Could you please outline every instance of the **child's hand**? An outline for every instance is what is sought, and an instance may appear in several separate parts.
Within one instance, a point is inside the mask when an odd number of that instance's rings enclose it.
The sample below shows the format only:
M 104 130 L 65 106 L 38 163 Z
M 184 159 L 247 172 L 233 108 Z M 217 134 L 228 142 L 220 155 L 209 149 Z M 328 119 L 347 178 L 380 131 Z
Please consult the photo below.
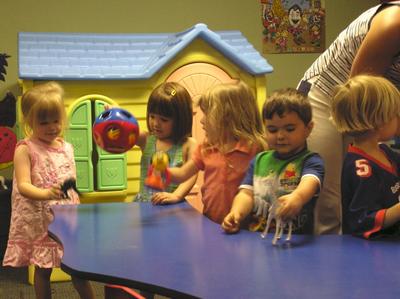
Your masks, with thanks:
M 240 228 L 240 224 L 241 218 L 239 214 L 232 212 L 230 212 L 224 219 L 221 225 L 225 232 L 230 233 L 234 233 L 238 232 Z
M 164 192 L 158 192 L 153 195 L 151 199 L 152 204 L 154 205 L 171 204 L 179 202 L 182 199 L 172 193 Z
M 45 190 L 46 194 L 47 201 L 48 200 L 60 200 L 63 196 L 63 191 L 62 191 L 60 186 L 58 185 L 54 185 L 50 188 Z
M 279 197 L 278 202 L 279 200 L 279 206 L 277 212 L 277 216 L 282 218 L 284 221 L 292 219 L 297 216 L 300 212 L 302 208 L 301 199 L 299 196 L 294 193 L 289 194 L 285 195 Z

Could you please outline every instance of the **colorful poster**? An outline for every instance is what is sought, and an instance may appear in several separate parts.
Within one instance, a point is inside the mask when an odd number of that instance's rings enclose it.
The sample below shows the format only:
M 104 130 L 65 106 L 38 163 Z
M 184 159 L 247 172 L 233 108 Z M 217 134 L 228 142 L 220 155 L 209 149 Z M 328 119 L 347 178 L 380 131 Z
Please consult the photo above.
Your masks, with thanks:
M 326 17 L 324 0 L 261 0 L 263 31 L 263 53 L 318 53 L 325 51 L 325 17 Z

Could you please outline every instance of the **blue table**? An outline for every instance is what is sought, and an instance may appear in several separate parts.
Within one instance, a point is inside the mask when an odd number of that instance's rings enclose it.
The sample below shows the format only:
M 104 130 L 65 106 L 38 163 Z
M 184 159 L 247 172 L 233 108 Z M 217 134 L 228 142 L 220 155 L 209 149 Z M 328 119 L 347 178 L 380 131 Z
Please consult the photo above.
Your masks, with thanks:
M 50 234 L 64 245 L 64 253 L 61 268 L 68 273 L 84 278 L 109 283 L 115 283 L 146 290 L 172 297 L 231 298 L 400 298 L 400 247 L 398 242 L 367 241 L 349 236 L 294 236 L 290 243 L 280 242 L 277 247 L 271 244 L 272 234 L 266 239 L 261 239 L 260 234 L 243 231 L 235 235 L 226 235 L 220 227 L 203 216 L 186 204 L 167 206 L 153 206 L 149 204 L 127 203 L 54 206 L 55 219 L 49 228 Z

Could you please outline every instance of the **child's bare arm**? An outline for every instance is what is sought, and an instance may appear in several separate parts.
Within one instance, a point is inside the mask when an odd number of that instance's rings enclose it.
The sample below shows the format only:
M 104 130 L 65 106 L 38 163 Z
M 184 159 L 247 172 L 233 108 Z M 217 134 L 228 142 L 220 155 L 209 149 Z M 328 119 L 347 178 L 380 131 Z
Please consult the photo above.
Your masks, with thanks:
M 180 184 L 179 185 L 172 193 L 164 192 L 159 192 L 153 195 L 151 200 L 153 204 L 157 205 L 158 204 L 163 204 L 176 203 L 182 201 L 185 197 L 190 191 L 194 185 L 196 181 L 197 177 L 197 172 L 196 174 L 187 180 Z
M 319 191 L 320 185 L 319 180 L 312 176 L 307 176 L 302 178 L 298 186 L 292 193 L 282 196 L 278 199 L 280 206 L 277 212 L 278 216 L 285 220 L 293 218 L 299 214 L 303 206 L 312 199 L 314 195 Z
M 175 189 L 173 193 L 161 192 L 155 194 L 152 198 L 152 203 L 155 204 L 176 203 L 183 200 L 190 191 L 194 185 L 197 179 L 197 171 L 192 177 L 187 180 L 183 182 Z M 189 138 L 183 148 L 184 161 L 188 161 L 191 156 L 196 145 L 196 142 L 194 138 Z
M 171 181 L 177 183 L 181 183 L 188 179 L 197 174 L 199 170 L 196 165 L 192 159 L 190 159 L 190 160 L 180 167 L 167 168 L 168 172 L 169 172 Z
M 400 203 L 398 203 L 393 206 L 387 209 L 385 215 L 384 219 L 383 228 L 386 228 L 391 226 L 400 221 Z
M 194 185 L 197 179 L 198 174 L 198 170 L 196 170 L 194 175 L 187 180 L 180 184 L 176 190 L 174 191 L 174 195 L 175 195 L 182 199 L 187 195 Z M 197 145 L 197 143 L 195 139 L 190 137 L 187 141 L 183 147 L 184 157 L 185 164 L 189 160 L 190 161 L 194 151 Z
M 145 148 L 147 140 L 147 138 L 149 135 L 149 133 L 145 131 L 141 131 L 139 134 L 138 138 L 136 142 L 136 144 L 141 150 L 143 152 Z
M 239 193 L 235 197 L 230 212 L 224 219 L 222 224 L 222 228 L 228 233 L 234 233 L 240 230 L 240 224 L 247 215 L 252 211 L 253 207 L 253 191 L 248 189 L 240 189 Z
M 151 199 L 152 203 L 152 204 L 156 205 L 163 204 L 168 204 L 177 203 L 184 200 L 185 197 L 190 191 L 194 185 L 196 181 L 197 177 L 197 172 L 196 174 L 187 180 L 180 184 L 179 185 L 172 193 L 166 192 L 159 192 L 154 194 Z
M 20 145 L 16 150 L 14 156 L 14 166 L 15 174 L 17 182 L 18 189 L 21 194 L 26 197 L 35 200 L 44 200 L 61 199 L 62 195 L 61 186 L 55 185 L 48 189 L 42 189 L 37 187 L 32 184 L 31 179 L 31 162 L 27 147 L 24 145 Z

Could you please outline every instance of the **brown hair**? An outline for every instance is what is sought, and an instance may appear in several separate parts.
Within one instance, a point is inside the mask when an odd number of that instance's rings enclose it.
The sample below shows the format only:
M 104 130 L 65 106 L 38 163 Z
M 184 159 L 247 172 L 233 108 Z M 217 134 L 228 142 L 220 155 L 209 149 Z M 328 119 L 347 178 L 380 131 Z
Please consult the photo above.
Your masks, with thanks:
M 302 93 L 293 88 L 286 88 L 275 91 L 268 97 L 263 106 L 262 113 L 263 119 L 272 119 L 273 115 L 276 114 L 281 117 L 288 112 L 295 112 L 303 122 L 306 125 L 308 125 L 312 119 L 312 110 L 311 105 L 306 96 Z
M 155 88 L 150 95 L 147 107 L 147 127 L 150 128 L 149 123 L 149 114 L 152 113 L 161 115 L 173 119 L 173 127 L 171 139 L 172 139 L 174 143 L 180 143 L 185 142 L 188 137 L 191 136 L 192 128 L 193 116 L 192 101 L 189 92 L 180 84 L 176 82 L 165 82 Z

